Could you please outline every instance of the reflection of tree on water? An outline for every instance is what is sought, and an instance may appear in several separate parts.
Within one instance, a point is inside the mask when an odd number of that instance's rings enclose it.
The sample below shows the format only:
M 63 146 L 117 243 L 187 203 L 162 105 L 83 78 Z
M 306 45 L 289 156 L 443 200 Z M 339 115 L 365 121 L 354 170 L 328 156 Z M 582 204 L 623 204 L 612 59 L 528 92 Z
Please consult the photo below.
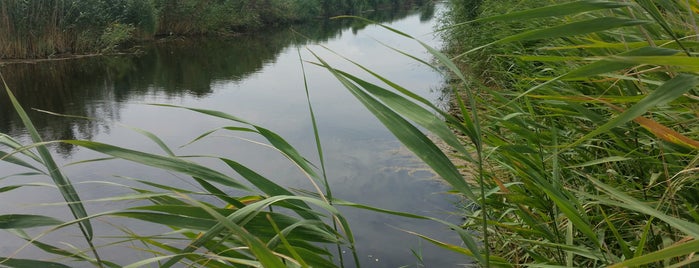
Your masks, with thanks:
M 95 118 L 108 121 L 118 120 L 123 101 L 155 95 L 170 97 L 180 97 L 188 95 L 202 97 L 212 93 L 212 86 L 217 82 L 240 81 L 259 71 L 266 65 L 272 63 L 285 48 L 292 45 L 301 45 L 311 42 L 322 42 L 338 37 L 343 30 L 350 28 L 354 34 L 367 26 L 360 21 L 353 19 L 335 19 L 318 21 L 294 26 L 294 32 L 287 29 L 272 29 L 253 35 L 244 35 L 223 39 L 195 39 L 177 40 L 150 44 L 142 48 L 143 52 L 137 55 L 83 58 L 63 61 L 54 61 L 31 64 L 9 64 L 0 68 L 10 87 L 25 108 L 34 108 L 58 113 Z M 70 119 L 29 111 L 34 123 L 46 140 L 67 139 L 90 139 L 100 132 L 109 131 L 108 125 L 94 121 Z M 0 132 L 19 137 L 24 129 L 4 92 L 0 94 Z M 371 12 L 363 15 L 377 22 L 387 23 L 418 13 L 423 17 L 434 12 L 424 9 L 400 9 Z M 72 149 L 69 145 L 61 145 L 57 149 L 62 155 L 69 156 Z

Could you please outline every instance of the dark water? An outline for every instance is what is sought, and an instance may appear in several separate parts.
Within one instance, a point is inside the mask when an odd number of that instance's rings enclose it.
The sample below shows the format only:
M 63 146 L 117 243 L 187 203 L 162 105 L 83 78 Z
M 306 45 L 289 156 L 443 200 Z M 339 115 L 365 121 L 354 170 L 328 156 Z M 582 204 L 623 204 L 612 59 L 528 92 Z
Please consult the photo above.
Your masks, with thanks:
M 322 45 L 358 62 L 436 102 L 441 99 L 440 86 L 443 78 L 429 69 L 384 47 L 380 42 L 429 60 L 429 56 L 416 43 L 375 26 L 366 26 L 352 20 L 318 22 L 293 28 L 308 39 L 285 29 L 221 40 L 184 39 L 143 46 L 139 55 L 99 57 L 28 64 L 7 64 L 0 69 L 24 106 L 58 113 L 96 118 L 100 120 L 79 120 L 31 112 L 31 116 L 45 139 L 89 139 L 155 153 L 163 153 L 150 140 L 121 125 L 137 127 L 153 132 L 174 148 L 183 145 L 204 132 L 230 123 L 182 110 L 151 106 L 146 103 L 165 103 L 224 111 L 273 130 L 285 138 L 314 163 L 318 163 L 298 52 L 304 60 L 314 60 L 308 50 L 318 53 L 336 67 L 358 73 L 357 69 L 323 49 Z M 421 214 L 458 222 L 459 218 L 450 214 L 454 209 L 451 199 L 442 193 L 447 189 L 433 178 L 432 174 L 396 141 L 389 132 L 325 71 L 306 63 L 305 68 L 327 162 L 329 179 L 336 197 L 378 207 Z M 413 251 L 422 256 L 427 267 L 450 267 L 469 262 L 460 256 L 449 254 L 399 229 L 411 230 L 458 244 L 455 235 L 436 223 L 411 220 L 359 210 L 344 209 L 357 238 L 359 255 L 364 267 L 385 267 L 416 266 L 419 262 Z M 178 149 L 177 154 L 216 154 L 234 159 L 287 187 L 302 189 L 313 189 L 307 179 L 288 161 L 272 150 L 238 138 L 261 140 L 254 136 L 221 133 L 212 138 Z M 186 178 L 120 161 L 65 166 L 65 171 L 76 185 L 84 201 L 128 193 L 124 188 L 95 182 L 100 181 L 129 184 L 122 176 L 145 179 L 180 187 L 189 187 Z M 0 214 L 19 213 L 44 214 L 68 220 L 70 214 L 63 205 L 52 204 L 61 200 L 56 190 L 48 187 L 26 187 L 0 194 Z M 418 37 L 437 48 L 440 42 L 430 34 L 442 7 L 437 7 L 370 14 L 374 19 Z M 5 95 L 0 95 L 0 131 L 26 141 L 26 134 Z M 98 243 L 110 241 L 108 237 L 122 235 L 114 226 L 124 226 L 147 234 L 152 227 L 110 218 L 97 223 Z M 41 252 L 30 247 L 21 249 L 23 242 L 3 232 L 0 236 L 0 256 L 17 253 L 17 257 L 44 258 Z M 62 164 L 99 157 L 97 153 L 66 145 L 52 147 Z M 125 265 L 145 257 L 125 245 L 105 251 L 105 258 Z M 0 187 L 23 183 L 48 183 L 45 177 L 13 176 L 0 180 Z M 125 207 L 130 204 L 88 202 L 88 212 L 93 213 Z M 74 235 L 49 234 L 45 241 L 74 243 L 80 248 L 83 242 Z M 27 171 L 2 162 L 0 166 L 0 177 Z

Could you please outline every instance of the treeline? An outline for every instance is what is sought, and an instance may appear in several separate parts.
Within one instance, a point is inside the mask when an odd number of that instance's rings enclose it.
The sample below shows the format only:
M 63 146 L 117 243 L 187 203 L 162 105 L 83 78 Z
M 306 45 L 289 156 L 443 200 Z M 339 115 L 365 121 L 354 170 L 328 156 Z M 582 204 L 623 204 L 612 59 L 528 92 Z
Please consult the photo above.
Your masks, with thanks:
M 386 7 L 403 5 L 415 1 L 403 0 L 84 0 L 80 1 L 54 0 L 33 1 L 29 0 L 1 0 L 0 5 L 0 59 L 43 58 L 59 55 L 96 52 L 111 50 L 122 44 L 137 40 L 149 39 L 161 35 L 197 35 L 252 31 L 266 26 L 288 24 L 317 18 L 343 14 L 354 14 L 358 12 Z

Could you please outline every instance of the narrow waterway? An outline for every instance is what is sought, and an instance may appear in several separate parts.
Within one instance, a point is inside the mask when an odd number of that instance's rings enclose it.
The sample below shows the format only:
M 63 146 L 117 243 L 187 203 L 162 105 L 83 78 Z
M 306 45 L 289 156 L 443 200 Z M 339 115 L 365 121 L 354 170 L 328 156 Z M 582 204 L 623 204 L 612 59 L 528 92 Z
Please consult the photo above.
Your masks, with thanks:
M 274 151 L 246 140 L 259 138 L 242 134 L 221 134 L 178 149 L 208 130 L 230 125 L 226 122 L 184 110 L 152 106 L 148 103 L 172 104 L 223 111 L 265 127 L 280 134 L 313 163 L 319 164 L 308 108 L 301 65 L 305 67 L 311 102 L 315 111 L 327 165 L 328 178 L 335 197 L 377 207 L 436 217 L 458 223 L 453 200 L 443 193 L 447 189 L 325 70 L 302 61 L 316 61 L 309 51 L 313 51 L 338 68 L 356 73 L 358 69 L 324 49 L 329 48 L 436 102 L 440 101 L 443 78 L 432 70 L 387 48 L 384 44 L 429 60 L 429 55 L 416 43 L 377 26 L 366 26 L 356 20 L 344 19 L 316 23 L 223 40 L 207 40 L 184 38 L 142 46 L 139 54 L 20 64 L 7 64 L 0 69 L 24 106 L 53 112 L 95 118 L 99 120 L 82 120 L 53 116 L 33 111 L 31 116 L 45 139 L 88 139 L 155 153 L 163 153 L 156 144 L 123 125 L 144 129 L 155 133 L 181 155 L 198 154 L 220 155 L 233 159 L 289 188 L 312 190 L 310 183 L 289 161 Z M 401 230 L 410 230 L 458 244 L 458 238 L 443 226 L 432 222 L 412 220 L 361 210 L 343 209 L 356 235 L 359 257 L 364 267 L 420 267 L 422 261 L 428 267 L 452 267 L 469 262 L 461 256 L 447 252 Z M 180 187 L 190 187 L 187 178 L 122 161 L 108 161 L 66 166 L 65 171 L 77 187 L 84 201 L 128 193 L 124 188 L 93 182 L 100 181 L 129 184 L 128 176 Z M 50 204 L 62 200 L 54 188 L 43 187 L 25 187 L 21 189 L 0 193 L 0 214 L 44 214 L 66 220 L 70 219 L 70 212 L 63 206 Z M 373 19 L 418 37 L 432 46 L 439 47 L 439 40 L 430 34 L 443 7 L 438 3 L 435 7 L 369 14 Z M 0 96 L 0 131 L 24 141 L 29 139 L 5 95 Z M 0 233 L 0 256 L 11 254 L 25 258 L 46 258 L 46 254 L 31 247 L 22 248 L 25 242 L 8 233 Z M 7 176 L 27 171 L 19 167 L 0 161 L 0 186 L 33 183 L 47 183 L 50 179 L 34 176 Z M 88 150 L 65 145 L 51 147 L 62 165 L 103 156 Z M 132 250 L 142 245 L 122 245 L 115 249 L 105 248 L 104 258 L 123 264 L 135 262 L 148 254 Z M 114 227 L 134 223 L 109 218 L 97 222 L 97 240 L 100 244 L 122 234 Z M 130 206 L 113 202 L 87 202 L 88 212 L 94 213 Z M 79 245 L 81 239 L 56 233 L 46 236 L 47 241 L 74 241 Z M 144 233 L 162 231 L 154 227 L 136 224 L 127 227 Z M 349 255 L 344 258 L 348 267 L 354 266 Z M 220 167 L 220 163 L 212 162 L 212 167 Z

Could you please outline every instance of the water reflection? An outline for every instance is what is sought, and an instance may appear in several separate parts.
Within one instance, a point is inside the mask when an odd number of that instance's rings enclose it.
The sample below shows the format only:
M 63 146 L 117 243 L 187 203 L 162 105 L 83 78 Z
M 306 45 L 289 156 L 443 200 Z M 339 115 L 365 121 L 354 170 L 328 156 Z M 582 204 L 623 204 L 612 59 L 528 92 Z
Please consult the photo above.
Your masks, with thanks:
M 212 93 L 212 87 L 219 83 L 243 80 L 259 71 L 265 66 L 274 62 L 278 55 L 289 46 L 322 42 L 338 37 L 348 27 L 355 34 L 367 26 L 361 21 L 348 19 L 326 20 L 294 26 L 293 31 L 288 29 L 272 29 L 260 33 L 220 39 L 204 39 L 182 38 L 149 44 L 140 48 L 141 54 L 84 58 L 60 61 L 0 65 L 0 69 L 8 84 L 24 107 L 109 121 L 118 121 L 123 103 L 127 101 L 153 95 L 175 98 L 186 96 L 204 97 Z M 33 110 L 29 113 L 45 140 L 68 139 L 89 139 L 102 132 L 109 133 L 109 126 L 88 120 L 77 120 L 48 115 Z M 23 136 L 24 129 L 3 91 L 0 95 L 0 132 L 16 137 Z M 435 13 L 432 7 L 418 9 L 397 9 L 372 12 L 363 14 L 371 20 L 388 23 L 420 12 L 421 20 Z M 72 146 L 63 144 L 55 150 L 65 156 L 70 155 Z
M 344 19 L 295 26 L 294 30 L 310 37 L 305 39 L 284 28 L 263 33 L 218 40 L 183 39 L 143 46 L 139 55 L 79 59 L 68 61 L 5 66 L 3 71 L 25 106 L 61 113 L 93 117 L 143 128 L 153 132 L 173 146 L 185 144 L 205 131 L 221 126 L 220 122 L 209 121 L 201 115 L 139 104 L 146 101 L 169 103 L 220 110 L 263 125 L 282 135 L 313 163 L 318 163 L 299 66 L 298 56 L 293 45 L 304 45 L 330 60 L 334 59 L 313 43 L 321 43 L 363 64 L 433 100 L 435 96 L 425 92 L 441 82 L 441 77 L 411 60 L 389 55 L 391 51 L 377 43 L 374 38 L 408 52 L 422 51 L 420 46 L 379 27 L 368 27 L 355 20 Z M 440 193 L 447 190 L 417 163 L 411 153 L 405 152 L 385 128 L 322 68 L 306 68 L 325 153 L 330 184 L 336 197 L 377 207 L 443 218 L 443 209 L 452 206 Z M 356 236 L 360 261 L 364 267 L 399 267 L 417 262 L 411 250 L 422 253 L 425 263 L 438 267 L 452 267 L 464 261 L 459 254 L 452 255 L 400 230 L 405 229 L 428 235 L 447 242 L 458 243 L 458 238 L 435 224 L 347 208 L 343 209 Z M 288 188 L 311 189 L 306 178 L 282 156 L 254 144 L 217 136 L 177 150 L 178 155 L 218 154 L 236 160 Z M 95 180 L 129 184 L 113 174 L 185 188 L 190 187 L 188 180 L 178 180 L 177 175 L 146 168 L 122 160 L 68 166 L 64 171 L 78 186 L 82 199 L 87 200 L 119 195 L 124 189 L 88 183 Z M 47 139 L 72 138 L 93 138 L 98 141 L 156 153 L 162 153 L 153 143 L 127 129 L 116 127 L 112 122 L 100 123 L 33 114 L 34 119 Z M 402 19 L 391 26 L 421 36 L 430 31 L 433 23 L 427 17 L 435 13 L 434 9 L 369 13 L 374 20 L 385 22 Z M 22 213 L 28 213 L 19 202 L 48 203 L 59 199 L 52 190 L 23 189 L 3 193 L 0 198 L 7 210 L 16 209 Z M 6 98 L 0 97 L 0 131 L 22 137 L 23 131 Z M 103 156 L 89 151 L 63 147 L 58 149 L 67 157 L 58 165 Z M 144 259 L 129 249 L 115 249 L 110 257 L 126 264 Z M 122 234 L 112 226 L 114 218 L 95 224 L 99 234 L 105 236 Z M 121 204 L 87 202 L 89 212 L 112 210 Z M 163 230 L 148 230 L 153 226 L 136 223 L 122 223 L 144 234 L 156 234 Z M 48 209 L 40 207 L 37 214 L 65 217 L 71 213 L 52 207 Z M 0 235 L 0 256 L 16 250 L 12 242 Z M 0 178 L 17 171 L 0 165 Z M 23 250 L 26 258 L 43 255 Z M 347 267 L 353 267 L 350 256 L 346 256 Z M 350 69 L 338 62 L 337 67 Z

